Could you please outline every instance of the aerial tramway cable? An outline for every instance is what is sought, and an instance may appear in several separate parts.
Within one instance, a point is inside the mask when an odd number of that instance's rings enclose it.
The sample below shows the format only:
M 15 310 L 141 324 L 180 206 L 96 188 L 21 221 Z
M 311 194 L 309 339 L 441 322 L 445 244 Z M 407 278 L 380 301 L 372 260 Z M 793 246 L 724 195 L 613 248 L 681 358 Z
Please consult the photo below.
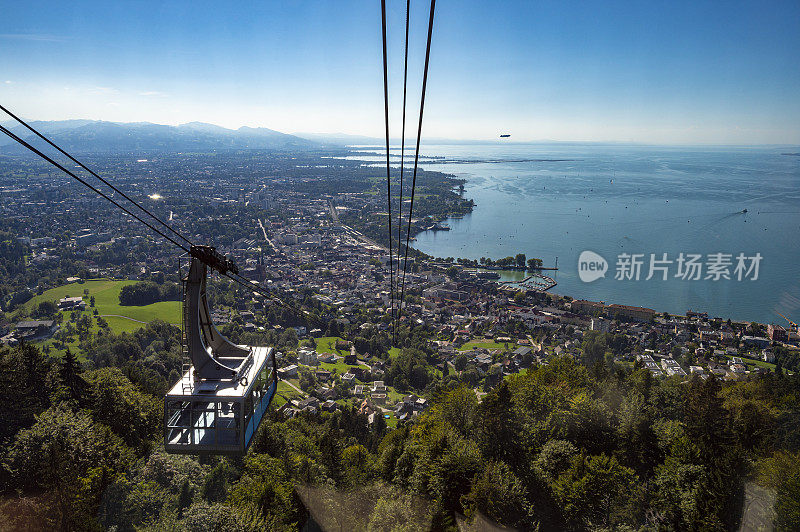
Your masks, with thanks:
M 226 272 L 223 275 L 253 292 L 275 302 L 294 313 L 299 317 L 305 319 L 318 325 L 326 325 L 324 322 L 306 310 L 300 309 L 271 294 L 259 286 L 255 285 L 250 281 L 238 274 L 234 274 Z
M 424 65 L 419 117 L 413 172 L 410 208 L 409 207 L 405 252 L 404 259 L 400 298 L 400 303 L 397 317 L 398 327 L 402 311 L 404 295 L 406 274 L 407 270 L 409 245 L 410 239 L 411 223 L 415 193 L 415 187 L 417 174 L 421 135 L 427 80 L 435 8 L 435 0 L 431 0 L 428 28 L 425 60 Z
M 400 274 L 400 260 L 402 237 L 401 238 L 402 226 L 403 194 L 404 176 L 404 156 L 405 138 L 406 116 L 407 88 L 408 58 L 409 29 L 410 9 L 410 0 L 406 0 L 405 38 L 404 57 L 403 92 L 402 115 L 401 144 L 400 175 L 400 185 L 398 215 L 398 249 L 397 254 L 398 258 L 397 269 L 398 279 Z M 396 327 L 394 330 L 394 341 L 396 344 Z M 403 306 L 402 298 L 399 302 L 399 306 Z
M 1 105 L 0 108 L 54 148 L 117 192 L 134 205 L 169 229 L 176 235 L 189 244 L 189 248 L 170 237 L 116 201 L 111 197 L 95 187 L 0 124 L 0 131 L 47 162 L 59 169 L 131 216 L 162 237 L 187 253 L 191 253 L 191 243 L 177 231 L 166 224 L 142 206 L 88 168 L 64 150 Z M 219 271 L 220 273 L 251 291 L 275 302 L 295 313 L 297 316 L 319 324 L 322 323 L 309 312 L 296 308 L 248 281 L 236 273 Z
M 0 104 L 0 109 L 10 116 L 19 123 L 79 166 L 137 207 L 189 245 L 189 247 L 194 244 L 159 218 L 132 199 L 105 179 L 90 169 L 88 167 L 54 143 L 38 131 L 5 107 Z
M 381 0 L 382 30 L 383 83 L 384 94 L 385 126 L 386 160 L 387 200 L 387 217 L 388 223 L 389 247 L 390 299 L 391 303 L 390 308 L 393 326 L 394 328 L 394 304 L 395 294 L 394 267 L 392 249 L 393 245 L 392 232 L 391 187 L 390 166 L 390 150 L 389 117 L 388 80 L 387 45 L 386 16 L 386 0 Z
M 188 253 L 189 249 L 154 227 L 149 223 L 130 211 L 126 208 L 118 203 L 112 198 L 84 180 L 45 154 L 1 125 L 0 130 L 18 143 L 76 180 L 107 200 L 167 240 Z

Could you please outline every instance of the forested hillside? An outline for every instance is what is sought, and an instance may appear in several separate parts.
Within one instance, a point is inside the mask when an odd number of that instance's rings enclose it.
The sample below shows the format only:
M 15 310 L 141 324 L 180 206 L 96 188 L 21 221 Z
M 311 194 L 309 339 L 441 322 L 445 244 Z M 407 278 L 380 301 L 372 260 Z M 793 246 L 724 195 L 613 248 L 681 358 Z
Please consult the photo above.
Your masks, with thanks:
M 130 334 L 106 336 L 91 349 L 92 359 L 83 369 L 69 352 L 61 361 L 43 356 L 35 346 L 25 344 L 0 351 L 0 440 L 2 447 L 0 529 L 127 530 L 296 530 L 310 519 L 354 530 L 454 529 L 457 519 L 478 515 L 509 528 L 551 530 L 728 530 L 738 525 L 746 481 L 760 483 L 774 492 L 778 523 L 786 531 L 800 526 L 797 502 L 800 491 L 800 427 L 797 423 L 800 378 L 768 373 L 746 382 L 723 383 L 715 379 L 655 380 L 646 369 L 609 369 L 599 363 L 591 370 L 566 357 L 508 378 L 478 401 L 475 392 L 452 375 L 436 378 L 427 388 L 433 404 L 415 423 L 388 430 L 380 417 L 372 426 L 353 409 L 284 419 L 274 411 L 245 458 L 167 456 L 160 448 L 162 405 L 160 394 L 175 375 L 178 359 L 176 329 L 161 323 Z

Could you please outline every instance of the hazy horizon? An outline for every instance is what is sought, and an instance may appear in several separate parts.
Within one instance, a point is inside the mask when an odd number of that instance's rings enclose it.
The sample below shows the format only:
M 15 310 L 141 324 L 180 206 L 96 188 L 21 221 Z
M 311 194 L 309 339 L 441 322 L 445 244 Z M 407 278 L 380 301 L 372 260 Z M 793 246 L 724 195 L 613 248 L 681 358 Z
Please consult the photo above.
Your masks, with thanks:
M 800 5 L 793 3 L 719 5 L 688 2 L 659 5 L 614 2 L 595 5 L 515 2 L 496 4 L 439 2 L 434 29 L 423 135 L 424 139 L 491 140 L 506 132 L 516 141 L 601 142 L 659 145 L 800 145 L 800 73 L 796 67 L 796 53 L 800 45 Z M 379 4 L 353 0 L 334 4 L 301 3 L 261 5 L 222 11 L 210 3 L 142 3 L 135 7 L 91 1 L 69 3 L 44 2 L 7 9 L 0 25 L 0 102 L 21 115 L 42 120 L 87 119 L 121 122 L 148 122 L 173 125 L 198 121 L 229 127 L 265 127 L 283 132 L 312 131 L 383 137 L 383 107 Z M 388 2 L 388 21 L 392 136 L 399 136 L 405 2 Z M 407 132 L 415 132 L 428 3 L 413 3 Z
M 630 141 L 604 140 L 584 140 L 536 139 L 488 138 L 457 138 L 427 137 L 423 136 L 421 145 L 462 144 L 483 144 L 496 143 L 500 145 L 510 144 L 515 145 L 539 145 L 543 144 L 568 145 L 599 145 L 655 147 L 676 147 L 699 148 L 705 147 L 734 148 L 782 147 L 791 148 L 800 148 L 800 143 L 728 144 L 706 143 L 654 143 Z M 327 132 L 321 131 L 279 131 L 266 125 L 244 125 L 228 127 L 217 124 L 195 120 L 173 124 L 144 121 L 130 122 L 83 118 L 79 117 L 59 120 L 50 120 L 21 116 L 20 118 L 29 123 L 42 122 L 60 122 L 73 121 L 102 122 L 122 125 L 145 124 L 159 126 L 178 127 L 199 124 L 217 127 L 230 131 L 236 131 L 244 128 L 265 129 L 314 141 L 324 139 L 332 140 L 352 137 L 354 147 L 361 145 L 361 141 L 368 140 L 383 145 L 384 138 L 360 133 Z M 12 119 L 0 120 L 0 125 L 9 125 L 17 127 L 18 123 Z M 390 137 L 390 143 L 393 149 L 400 145 L 400 137 Z M 406 138 L 406 148 L 414 148 L 415 138 Z

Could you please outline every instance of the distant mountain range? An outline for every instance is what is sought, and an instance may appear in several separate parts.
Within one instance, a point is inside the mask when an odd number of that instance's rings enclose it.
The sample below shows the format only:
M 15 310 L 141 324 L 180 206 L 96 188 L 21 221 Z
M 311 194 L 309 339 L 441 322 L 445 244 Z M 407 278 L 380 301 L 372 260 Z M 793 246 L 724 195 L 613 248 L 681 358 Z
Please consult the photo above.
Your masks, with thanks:
M 174 126 L 146 123 L 122 123 L 86 120 L 67 120 L 63 121 L 31 121 L 31 125 L 67 151 L 77 153 L 160 152 L 199 152 L 253 149 L 282 150 L 303 150 L 319 148 L 331 142 L 320 142 L 264 128 L 241 127 L 235 130 L 205 123 L 195 122 Z M 24 149 L 5 135 L 0 135 L 0 153 L 19 153 Z M 2 124 L 22 138 L 29 141 L 35 137 L 27 129 L 8 121 Z M 34 145 L 39 147 L 40 141 Z

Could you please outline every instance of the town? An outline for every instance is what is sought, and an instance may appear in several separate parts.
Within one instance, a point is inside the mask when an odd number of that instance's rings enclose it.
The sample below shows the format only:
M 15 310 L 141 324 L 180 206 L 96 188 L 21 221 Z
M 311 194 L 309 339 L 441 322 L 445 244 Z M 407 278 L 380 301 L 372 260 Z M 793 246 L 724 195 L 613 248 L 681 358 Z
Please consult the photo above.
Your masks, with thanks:
M 25 157 L 5 156 L 0 181 L 0 380 L 2 427 L 0 526 L 52 528 L 54 523 L 75 522 L 74 528 L 170 528 L 236 530 L 291 529 L 313 521 L 335 530 L 343 514 L 354 529 L 399 514 L 414 529 L 451 529 L 460 515 L 522 529 L 593 529 L 598 524 L 688 529 L 702 519 L 692 504 L 707 504 L 714 524 L 770 519 L 771 505 L 782 508 L 793 478 L 763 472 L 795 467 L 790 449 L 797 437 L 795 388 L 800 364 L 797 327 L 790 323 L 736 322 L 695 309 L 676 316 L 655 309 L 557 295 L 556 277 L 543 276 L 541 260 L 524 252 L 496 258 L 431 257 L 412 249 L 389 253 L 387 208 L 377 170 L 343 149 L 313 151 L 91 155 L 90 164 L 194 243 L 214 245 L 265 298 L 221 275 L 211 274 L 207 291 L 213 322 L 235 344 L 275 347 L 278 382 L 268 411 L 245 457 L 184 457 L 164 452 L 164 396 L 191 369 L 182 338 L 182 283 L 190 258 L 106 201 Z M 474 206 L 457 177 L 426 171 L 419 176 L 411 234 L 442 227 L 444 220 L 469 214 Z M 502 268 L 525 272 L 525 282 L 501 282 Z M 57 503 L 52 494 L 70 492 L 78 484 L 81 491 Z M 767 473 L 767 491 L 751 486 Z M 394 216 L 401 208 L 399 195 L 392 198 Z
M 744 379 L 768 371 L 797 371 L 799 331 L 776 324 L 738 323 L 691 310 L 679 317 L 640 307 L 580 300 L 539 290 L 500 284 L 475 261 L 434 258 L 414 252 L 405 268 L 406 287 L 402 313 L 403 344 L 392 346 L 394 333 L 388 285 L 390 258 L 385 243 L 385 205 L 363 166 L 338 152 L 327 154 L 245 156 L 165 156 L 103 159 L 106 171 L 178 229 L 236 259 L 244 277 L 300 306 L 312 300 L 318 322 L 300 320 L 269 300 L 254 297 L 221 280 L 214 290 L 214 319 L 231 338 L 263 343 L 268 331 L 292 336 L 280 352 L 281 411 L 290 416 L 302 411 L 332 411 L 352 403 L 371 420 L 383 418 L 392 425 L 415 418 L 428 405 L 424 387 L 451 374 L 470 385 L 479 398 L 506 377 L 558 357 L 571 357 L 589 367 L 599 364 L 609 369 L 645 367 L 656 377 Z M 100 279 L 177 285 L 179 259 L 166 243 L 155 241 L 137 221 L 114 211 L 106 202 L 50 175 L 26 159 L 17 159 L 1 185 L 3 229 L 33 270 L 5 280 L 4 320 L 0 324 L 2 342 L 12 346 L 23 340 L 41 342 L 46 352 L 85 351 L 92 333 L 123 321 L 123 330 L 144 326 L 148 321 L 125 315 L 125 306 L 100 314 L 90 287 Z M 420 182 L 428 197 L 412 221 L 415 232 L 471 208 L 457 179 L 433 172 Z M 423 347 L 422 376 L 415 378 L 396 369 L 402 345 Z M 173 289 L 172 313 L 151 316 L 177 325 L 178 289 Z M 72 285 L 68 295 L 52 301 L 41 300 L 49 290 Z M 27 302 L 36 297 L 38 308 Z

